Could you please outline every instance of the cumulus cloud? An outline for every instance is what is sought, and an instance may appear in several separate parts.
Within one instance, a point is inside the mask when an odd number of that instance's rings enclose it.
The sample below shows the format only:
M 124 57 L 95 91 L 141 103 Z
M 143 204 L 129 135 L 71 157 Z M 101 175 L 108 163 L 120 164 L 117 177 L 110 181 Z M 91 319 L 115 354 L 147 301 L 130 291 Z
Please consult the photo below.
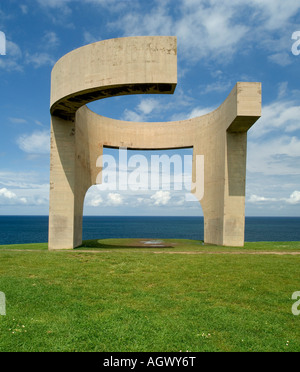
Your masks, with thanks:
M 87 204 L 88 206 L 97 207 L 101 204 L 103 203 L 103 199 L 99 196 L 97 196 L 93 198 L 87 202 Z
M 16 195 L 12 192 L 5 188 L 1 188 L 3 189 L 0 189 L 0 195 L 4 196 L 6 198 L 11 199 L 16 198 Z
M 286 202 L 290 204 L 300 204 L 300 191 L 294 191 L 290 196 L 290 197 L 286 199 Z
M 286 81 L 279 83 L 278 90 L 278 99 L 280 99 L 286 96 L 288 87 L 288 82 Z
M 143 12 L 138 8 L 123 12 L 123 16 L 111 25 L 122 30 L 125 36 L 148 35 L 177 35 L 180 52 L 179 58 L 189 58 L 189 61 L 198 61 L 204 58 L 218 60 L 223 63 L 231 59 L 235 53 L 246 50 L 253 43 L 262 47 L 269 52 L 273 62 L 283 65 L 291 63 L 286 52 L 287 40 L 277 39 L 274 35 L 275 31 L 280 30 L 281 34 L 292 26 L 293 18 L 300 9 L 300 4 L 293 0 L 283 2 L 279 0 L 243 0 L 234 0 L 223 2 L 216 0 L 179 0 L 172 3 L 172 9 L 176 14 L 176 18 L 171 15 L 169 1 L 156 1 L 150 12 Z
M 190 119 L 201 116 L 205 115 L 211 112 L 216 108 L 214 107 L 196 107 L 187 112 L 183 112 L 177 113 L 172 115 L 171 120 L 174 121 L 185 120 Z
M 214 92 L 218 93 L 223 92 L 227 92 L 227 91 L 232 89 L 234 85 L 231 81 L 224 81 L 220 80 L 207 85 L 202 89 L 202 94 L 205 94 Z M 218 77 L 217 75 L 216 77 Z
M 171 121 L 183 120 L 190 119 L 195 117 L 204 115 L 214 110 L 217 107 L 191 107 L 193 103 L 186 95 L 183 99 L 180 91 L 178 95 L 174 98 L 174 102 L 162 103 L 162 100 L 154 99 L 153 98 L 147 99 L 142 99 L 139 103 L 133 110 L 125 109 L 123 115 L 122 119 L 127 121 L 140 122 L 154 121 L 162 112 L 166 112 L 168 110 L 172 113 L 169 119 Z M 178 110 L 178 108 L 183 106 L 190 107 L 190 110 L 186 112 L 179 112 L 174 114 L 174 110 Z
M 248 202 L 253 203 L 259 203 L 278 202 L 285 202 L 289 204 L 300 204 L 300 191 L 295 190 L 295 191 L 290 194 L 289 198 L 277 198 L 260 196 L 253 194 L 252 194 L 248 200 Z
M 208 6 L 202 1 L 190 1 L 182 0 L 175 5 L 179 18 L 173 18 L 169 12 L 169 6 L 168 2 L 159 1 L 152 11 L 144 14 L 139 11 L 128 12 L 123 17 L 120 23 L 118 19 L 117 27 L 123 27 L 125 35 L 177 35 L 182 55 L 187 56 L 192 60 L 196 60 L 200 59 L 204 56 L 210 58 L 217 55 L 225 55 L 229 56 L 249 29 L 242 24 L 234 24 L 232 20 L 236 10 L 229 4 L 223 5 L 214 1 L 210 1 Z
M 58 10 L 64 17 L 71 16 L 72 12 L 72 5 L 80 2 L 88 6 L 93 5 L 98 8 L 102 11 L 104 9 L 111 12 L 116 12 L 121 11 L 128 8 L 127 1 L 113 0 L 83 0 L 85 1 L 79 0 L 36 0 L 39 5 L 44 8 L 48 10 L 52 10 L 56 11 Z M 130 3 L 130 8 L 134 7 L 134 3 L 133 1 L 131 5 Z
M 43 43 L 45 47 L 45 48 L 49 49 L 50 48 L 56 48 L 59 44 L 60 42 L 58 37 L 56 33 L 52 31 L 46 31 L 43 38 Z
M 95 36 L 90 33 L 91 32 L 86 31 L 85 30 L 83 34 L 84 44 L 89 44 L 97 42 L 101 40 L 102 38 L 99 36 Z
M 52 66 L 56 63 L 55 58 L 53 58 L 53 56 L 46 52 L 41 52 L 31 53 L 27 52 L 25 55 L 26 59 L 25 60 L 26 63 L 33 66 L 35 68 L 39 68 L 43 66 Z
M 279 83 L 278 98 L 274 101 L 262 107 L 262 116 L 249 131 L 248 138 L 248 156 L 247 169 L 251 172 L 259 172 L 265 175 L 282 175 L 291 174 L 293 175 L 300 174 L 299 166 L 300 154 L 300 140 L 298 134 L 300 127 L 300 107 L 296 100 L 286 100 L 287 92 L 287 82 Z
M 275 63 L 283 67 L 285 67 L 291 64 L 292 63 L 292 59 L 289 53 L 285 52 L 281 52 L 279 53 L 271 54 L 269 57 L 269 59 L 270 61 Z
M 20 149 L 27 153 L 32 154 L 45 154 L 49 153 L 50 149 L 50 135 L 48 131 L 36 131 L 31 134 L 26 134 L 22 135 L 17 139 L 17 143 Z
M 247 3 L 257 9 L 260 10 L 260 14 L 257 14 L 258 18 L 264 22 L 264 27 L 269 30 L 276 30 L 281 29 L 287 26 L 293 16 L 299 11 L 300 7 L 300 3 L 293 0 L 286 0 L 284 3 L 280 0 L 263 0 L 265 1 L 257 0 L 246 0 Z
M 287 50 L 288 41 L 285 37 L 277 38 L 273 33 L 280 30 L 281 35 L 294 26 L 293 21 L 300 9 L 300 3 L 294 0 L 287 0 L 283 2 L 279 0 L 234 0 L 222 2 L 218 0 L 192 0 L 164 1 L 160 0 L 154 1 L 150 11 L 145 12 L 143 7 L 137 2 L 132 2 L 128 8 L 127 1 L 111 0 L 85 0 L 84 3 L 88 5 L 94 5 L 96 9 L 114 12 L 120 15 L 114 22 L 110 22 L 107 26 L 111 29 L 119 29 L 126 36 L 149 35 L 177 35 L 179 47 L 181 51 L 179 58 L 189 58 L 189 61 L 198 61 L 204 58 L 209 59 L 217 59 L 223 63 L 231 59 L 234 54 L 240 51 L 244 51 L 254 43 L 262 47 L 269 52 L 271 61 L 285 66 L 291 62 Z M 43 9 L 56 11 L 56 22 L 58 16 L 67 25 L 66 18 L 71 16 L 73 7 L 80 0 L 35 0 Z M 87 31 L 83 38 L 89 41 L 96 39 Z
M 119 205 L 123 204 L 123 197 L 118 193 L 109 193 L 107 197 L 108 200 L 108 204 L 111 205 Z
M 18 197 L 15 193 L 11 191 L 6 188 L 1 188 L 0 191 L 0 203 L 1 205 L 18 204 L 25 204 L 27 203 L 27 199 L 23 197 Z
M 141 100 L 134 110 L 125 109 L 124 113 L 123 114 L 123 120 L 130 121 L 139 122 L 143 122 L 149 120 L 149 116 L 152 114 L 159 113 L 161 109 L 162 108 L 160 103 L 159 100 L 151 98 L 147 98 L 145 99 L 141 99 Z
M 50 54 L 44 49 L 54 48 L 59 44 L 59 40 L 57 36 L 54 32 L 47 32 L 44 36 L 42 40 L 41 44 L 44 50 L 33 53 L 29 51 L 22 51 L 18 44 L 10 40 L 6 40 L 6 54 L 5 58 L 0 58 L 0 69 L 3 69 L 9 72 L 12 71 L 23 71 L 24 65 L 30 65 L 36 69 L 45 66 L 53 66 L 57 59 Z
M 168 203 L 171 198 L 170 192 L 169 191 L 165 191 L 159 190 L 161 191 L 157 191 L 154 195 L 150 196 L 152 197 L 150 198 L 154 200 L 154 205 L 159 205 L 157 206 L 164 205 L 168 204 Z
M 24 189 L 49 189 L 49 183 L 45 179 L 41 184 L 40 179 L 40 174 L 32 171 L 30 172 L 20 172 L 4 171 L 0 171 L 0 184 L 6 187 L 10 187 Z
M 145 99 L 141 100 L 141 101 L 137 107 L 138 110 L 142 113 L 146 115 L 150 114 L 158 105 L 159 107 L 159 102 L 156 100 L 151 98 L 149 99 Z
M 126 109 L 125 110 L 123 116 L 123 120 L 128 121 L 137 122 L 141 122 L 146 120 L 143 119 L 145 119 L 144 115 L 138 113 L 132 110 Z
M 49 201 L 49 185 L 48 180 L 41 180 L 41 174 L 33 172 L 26 172 L 22 173 L 18 172 L 6 172 L 2 171 L 0 174 L 0 204 L 5 205 L 11 205 L 20 206 L 24 205 L 29 206 L 47 206 Z
M 253 130 L 251 130 L 251 135 L 256 137 L 260 137 L 270 132 L 275 130 L 279 130 L 282 132 L 292 132 L 296 130 L 300 129 L 300 123 L 299 119 L 300 115 L 300 105 L 293 101 L 282 101 L 278 100 L 263 107 L 262 112 L 262 116 L 257 125 L 253 127 Z
M 100 206 L 107 210 L 113 210 L 114 207 L 120 207 L 126 204 L 126 200 L 131 198 L 130 192 L 123 193 L 122 196 L 120 193 L 116 192 L 103 191 L 101 188 L 101 185 L 95 185 L 89 189 L 86 195 L 85 200 L 85 206 L 90 207 L 96 208 Z
M 269 202 L 273 201 L 277 201 L 277 199 L 275 198 L 267 198 L 265 197 L 252 194 L 249 199 L 248 201 L 251 203 Z
M 300 158 L 300 140 L 295 136 L 284 136 L 276 138 L 272 138 L 263 142 L 248 141 L 248 156 L 247 167 L 248 171 L 261 173 L 265 175 L 276 175 L 280 176 L 285 175 L 299 175 L 300 171 L 298 166 Z
M 71 7 L 68 5 L 74 0 L 37 0 L 38 4 L 43 7 L 46 8 L 51 9 L 58 10 L 64 14 L 65 16 L 69 14 L 71 14 Z
M 2 69 L 10 72 L 11 71 L 22 71 L 23 69 L 21 61 L 22 59 L 22 53 L 20 47 L 15 42 L 8 40 L 6 40 L 6 54 L 5 58 L 0 58 L 0 69 Z

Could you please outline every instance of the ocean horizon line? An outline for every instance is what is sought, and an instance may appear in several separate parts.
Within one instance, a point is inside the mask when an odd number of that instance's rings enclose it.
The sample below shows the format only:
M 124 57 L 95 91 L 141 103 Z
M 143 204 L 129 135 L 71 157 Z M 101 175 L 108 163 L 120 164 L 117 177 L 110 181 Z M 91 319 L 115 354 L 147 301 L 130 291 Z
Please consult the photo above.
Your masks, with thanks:
M 205 216 L 195 216 L 169 215 L 83 215 L 83 217 L 160 217 L 158 218 L 165 217 L 171 217 L 190 218 L 202 218 Z M 0 217 L 49 217 L 49 215 L 43 214 L 10 214 L 0 214 Z M 269 215 L 261 216 L 252 215 L 250 216 L 245 216 L 245 218 L 300 218 L 300 214 L 299 216 L 267 216 Z
M 83 218 L 82 234 L 83 240 L 93 239 L 143 237 L 185 239 L 200 240 L 204 240 L 204 227 L 205 221 L 204 216 L 148 216 L 134 215 L 112 216 L 84 215 Z M 294 216 L 245 216 L 245 241 L 300 241 L 300 217 Z M 0 244 L 10 244 L 44 242 L 48 242 L 49 215 L 0 215 Z

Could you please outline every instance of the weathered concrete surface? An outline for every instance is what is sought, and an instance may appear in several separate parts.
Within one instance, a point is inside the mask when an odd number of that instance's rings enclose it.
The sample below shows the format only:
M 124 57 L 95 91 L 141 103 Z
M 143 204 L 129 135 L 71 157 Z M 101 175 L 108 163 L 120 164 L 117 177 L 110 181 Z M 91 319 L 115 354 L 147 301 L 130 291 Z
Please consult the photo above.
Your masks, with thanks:
M 53 68 L 51 88 L 51 150 L 49 236 L 49 249 L 71 249 L 82 244 L 82 218 L 84 198 L 89 187 L 99 182 L 99 169 L 96 165 L 97 159 L 103 152 L 103 146 L 124 147 L 130 149 L 167 149 L 193 147 L 193 182 L 196 182 L 196 155 L 204 155 L 205 163 L 204 186 L 204 196 L 201 201 L 204 217 L 204 239 L 206 243 L 231 246 L 244 246 L 246 154 L 247 140 L 247 131 L 261 115 L 261 83 L 237 83 L 223 104 L 216 110 L 206 115 L 183 121 L 159 123 L 140 123 L 115 120 L 94 113 L 84 105 L 89 101 L 114 95 L 141 93 L 173 93 L 177 82 L 176 37 L 132 37 L 103 41 L 80 48 L 64 56 Z M 194 189 L 195 196 L 199 196 L 199 190 Z
M 98 99 L 115 96 L 133 94 L 166 93 L 173 93 L 177 83 L 177 45 L 175 37 L 129 37 L 106 40 L 84 46 L 69 53 L 62 57 L 54 66 L 51 79 L 51 99 L 50 108 L 51 114 L 67 119 L 73 119 L 78 108 L 87 103 Z

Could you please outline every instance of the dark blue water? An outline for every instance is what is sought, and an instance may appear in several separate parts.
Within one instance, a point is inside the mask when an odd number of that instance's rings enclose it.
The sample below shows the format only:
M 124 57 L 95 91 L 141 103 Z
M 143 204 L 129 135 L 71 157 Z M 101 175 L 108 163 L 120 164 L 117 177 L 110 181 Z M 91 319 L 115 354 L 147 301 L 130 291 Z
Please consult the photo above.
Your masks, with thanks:
M 126 238 L 170 238 L 203 240 L 203 217 L 101 217 L 87 216 L 83 218 L 83 239 Z M 48 216 L 0 216 L 0 245 L 7 244 L 14 244 L 48 242 Z M 246 217 L 245 237 L 245 241 L 300 241 L 300 217 Z

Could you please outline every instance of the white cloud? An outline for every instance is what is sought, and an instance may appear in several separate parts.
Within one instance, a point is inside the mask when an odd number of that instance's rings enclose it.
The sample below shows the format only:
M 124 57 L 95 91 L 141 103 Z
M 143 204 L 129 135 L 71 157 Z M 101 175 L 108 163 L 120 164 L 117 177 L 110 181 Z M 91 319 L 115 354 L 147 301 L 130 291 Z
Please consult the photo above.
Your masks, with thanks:
M 288 86 L 288 82 L 286 81 L 284 82 L 279 83 L 278 90 L 278 98 L 279 100 L 285 97 L 287 93 Z
M 56 61 L 49 53 L 43 52 L 37 52 L 32 54 L 28 52 L 26 52 L 25 59 L 26 64 L 30 64 L 31 65 L 35 68 L 40 68 L 40 67 L 49 65 L 52 66 L 54 65 Z
M 125 109 L 123 116 L 123 120 L 128 121 L 139 122 L 143 122 L 145 118 L 144 115 L 136 113 L 137 112 L 127 109 Z
M 236 9 L 229 4 L 224 5 L 219 2 L 210 1 L 208 6 L 201 1 L 188 1 L 184 0 L 176 4 L 176 9 L 179 16 L 177 19 L 171 17 L 168 7 L 168 2 L 157 2 L 157 6 L 153 8 L 152 12 L 144 14 L 140 12 L 132 12 L 125 14 L 122 20 L 118 20 L 117 28 L 123 27 L 125 35 L 177 35 L 179 48 L 183 57 L 188 57 L 192 60 L 197 60 L 204 57 L 209 58 L 214 58 L 221 55 L 229 57 L 233 52 L 248 30 L 248 27 L 241 24 L 233 24 L 233 20 Z
M 66 4 L 71 2 L 73 0 L 37 0 L 38 3 L 43 6 L 53 8 L 60 8 L 65 6 Z
M 0 203 L 1 205 L 20 204 L 25 204 L 27 203 L 27 199 L 23 197 L 18 197 L 15 193 L 11 191 L 6 188 L 1 188 L 0 191 Z
M 249 199 L 248 201 L 251 203 L 257 203 L 264 202 L 277 201 L 277 199 L 275 198 L 268 198 L 261 196 L 259 196 L 252 194 Z
M 20 47 L 15 43 L 9 40 L 6 40 L 6 54 L 5 58 L 0 58 L 0 69 L 3 69 L 7 71 L 22 71 L 22 63 L 21 65 L 22 53 Z
M 294 136 L 293 137 L 287 136 L 282 136 L 278 138 L 273 138 L 260 142 L 248 141 L 248 154 L 247 169 L 251 172 L 259 172 L 265 175 L 299 175 L 300 173 L 299 163 L 300 155 L 300 139 Z
M 289 198 L 275 197 L 277 198 L 272 197 L 268 197 L 260 196 L 253 194 L 252 194 L 248 200 L 248 202 L 256 204 L 266 203 L 275 202 L 284 202 L 290 204 L 300 204 L 300 191 L 299 191 L 295 190 L 297 191 L 292 192 Z
M 20 58 L 22 57 L 22 53 L 20 47 L 15 43 L 11 41 L 7 40 L 6 44 L 7 50 L 7 55 L 12 57 L 15 58 Z
M 117 12 L 122 11 L 128 7 L 128 1 L 120 0 L 108 0 L 110 1 L 104 0 L 84 0 L 84 3 L 93 5 L 98 6 L 102 12 L 104 7 L 106 11 L 107 10 L 113 12 Z M 135 2 L 130 2 L 130 8 L 132 8 L 136 5 Z M 73 0 L 76 1 L 83 1 L 81 0 Z
M 286 38 L 278 39 L 273 33 L 279 30 L 282 34 L 293 26 L 293 19 L 300 9 L 300 3 L 294 0 L 288 0 L 284 2 L 280 0 L 234 0 L 222 2 L 218 0 L 180 0 L 172 3 L 172 10 L 177 16 L 172 16 L 169 1 L 156 1 L 150 12 L 144 12 L 140 9 L 130 10 L 112 24 L 112 26 L 123 30 L 124 36 L 149 35 L 176 35 L 178 39 L 179 58 L 189 58 L 189 62 L 198 61 L 204 58 L 218 60 L 223 63 L 231 59 L 235 53 L 246 51 L 254 42 L 256 46 L 262 47 L 270 53 L 272 61 L 286 66 L 291 61 L 287 52 L 289 45 Z
M 188 115 L 188 119 L 197 117 L 205 115 L 211 112 L 215 109 L 214 107 L 202 108 L 197 107 L 199 108 L 194 108 Z
M 141 100 L 134 110 L 125 109 L 123 115 L 123 120 L 137 122 L 144 122 L 148 120 L 149 120 L 150 115 L 160 112 L 160 111 L 162 107 L 159 101 L 159 100 L 151 98 L 147 98 L 145 99 L 141 99 Z
M 145 99 L 141 100 L 141 101 L 137 107 L 138 111 L 139 111 L 143 114 L 147 115 L 151 113 L 155 108 L 159 106 L 159 102 L 156 100 L 151 98 L 149 99 Z
M 44 48 L 48 49 L 51 48 L 55 48 L 58 46 L 60 42 L 58 37 L 56 33 L 52 31 L 49 31 L 44 34 L 43 41 Z
M 49 183 L 39 183 L 40 181 L 40 174 L 33 172 L 15 172 L 9 171 L 10 172 L 0 171 L 0 185 L 2 185 L 8 187 L 18 188 L 25 189 L 49 189 Z
M 101 10 L 105 9 L 113 12 L 122 11 L 128 7 L 127 1 L 113 0 L 108 0 L 110 1 L 104 0 L 37 0 L 38 4 L 42 7 L 55 10 L 59 10 L 65 16 L 72 14 L 72 3 L 81 3 L 85 6 L 93 5 L 101 7 Z M 130 4 L 131 8 L 134 4 Z
M 17 143 L 21 150 L 22 150 L 27 153 L 34 154 L 44 154 L 49 153 L 50 149 L 50 135 L 48 131 L 36 131 L 31 134 L 26 134 L 22 135 L 17 139 Z
M 0 189 L 0 195 L 4 196 L 6 198 L 11 199 L 16 198 L 16 195 L 12 192 L 5 188 L 1 188 L 3 189 Z
M 300 8 L 299 2 L 292 0 L 286 0 L 283 2 L 280 0 L 263 0 L 265 1 L 257 0 L 246 0 L 250 5 L 255 6 L 258 11 L 257 15 L 264 23 L 264 27 L 269 30 L 276 30 L 281 29 L 285 27 L 289 24 L 291 18 L 296 15 Z
M 169 191 L 165 191 L 159 190 L 161 191 L 157 191 L 154 195 L 150 196 L 152 197 L 150 198 L 154 200 L 154 205 L 159 205 L 157 206 L 164 205 L 168 204 L 168 203 L 171 198 L 170 193 Z
M 27 14 L 28 12 L 28 7 L 27 6 L 22 4 L 23 5 L 20 5 L 21 10 L 23 14 Z
M 71 8 L 67 5 L 73 1 L 74 0 L 37 0 L 38 4 L 44 8 L 57 9 L 65 15 L 67 15 L 71 13 Z
M 300 191 L 294 191 L 290 196 L 288 199 L 285 199 L 287 203 L 292 204 L 300 204 Z
M 293 101 L 277 100 L 267 105 L 262 107 L 262 115 L 258 122 L 251 128 L 249 134 L 250 138 L 259 138 L 272 131 L 279 130 L 288 133 L 300 129 L 300 105 Z
M 97 42 L 101 40 L 102 38 L 100 36 L 96 37 L 89 32 L 88 31 L 84 31 L 83 35 L 84 43 L 85 44 L 89 44 Z
M 42 126 L 43 127 L 44 126 L 43 123 L 38 120 L 35 120 L 35 124 L 39 125 L 37 126 Z
M 191 6 L 189 1 L 183 1 L 183 10 L 182 17 L 175 25 L 175 29 L 179 39 L 179 44 L 184 53 L 193 59 L 210 58 L 214 58 L 222 56 L 227 58 L 235 52 L 238 44 L 246 34 L 249 28 L 242 24 L 235 24 L 233 22 L 235 11 L 234 7 L 227 4 L 217 4 L 213 1 L 210 2 L 210 7 L 208 7 L 202 2 L 195 3 Z
M 292 59 L 289 53 L 285 52 L 278 52 L 280 53 L 276 53 L 269 56 L 269 60 L 281 66 L 285 67 L 291 64 L 292 63 Z
M 97 207 L 101 204 L 103 203 L 103 199 L 99 196 L 95 197 L 89 201 L 87 203 L 88 206 Z
M 172 117 L 172 121 L 186 120 L 189 119 L 205 115 L 211 112 L 216 108 L 214 107 L 195 107 L 190 111 L 186 113 L 183 112 L 181 113 L 174 114 Z
M 12 41 L 8 40 L 6 42 L 6 54 L 5 58 L 0 58 L 0 69 L 3 69 L 7 71 L 23 71 L 23 64 L 31 65 L 35 68 L 39 68 L 46 65 L 54 65 L 56 61 L 49 53 L 45 52 L 39 52 L 31 53 L 27 51 L 22 53 L 21 49 L 18 44 Z M 56 47 L 59 43 L 58 36 L 53 32 L 47 32 L 44 36 L 41 43 L 45 49 L 52 48 Z
M 119 205 L 123 204 L 123 198 L 120 194 L 116 193 L 109 193 L 107 197 L 108 199 L 108 204 L 111 205 Z
M 124 203 L 124 199 L 122 195 L 118 193 L 109 192 L 101 191 L 101 195 L 99 195 L 99 190 L 101 190 L 98 185 L 90 189 L 86 195 L 86 205 L 92 207 L 99 207 L 100 205 L 104 207 L 120 206 Z
M 221 81 L 216 81 L 216 82 L 209 84 L 204 87 L 203 86 L 202 94 L 205 94 L 215 92 L 219 93 L 222 92 L 226 92 L 231 89 L 232 89 L 233 85 L 230 81 L 225 82 Z
M 48 206 L 49 200 L 49 187 L 48 174 L 42 182 L 41 179 L 41 174 L 33 172 L 16 172 L 8 171 L 10 172 L 0 171 L 0 204 L 7 205 L 24 205 L 29 206 Z
M 126 35 L 134 36 L 143 35 L 170 35 L 172 34 L 171 30 L 173 25 L 172 17 L 167 14 L 167 10 L 164 6 L 164 2 L 160 1 L 157 7 L 154 7 L 150 13 L 146 13 L 131 11 L 124 15 L 120 22 L 118 21 L 118 26 L 123 27 Z
M 11 122 L 15 124 L 22 124 L 27 123 L 27 120 L 22 118 L 17 118 L 11 117 L 9 118 L 10 122 Z

